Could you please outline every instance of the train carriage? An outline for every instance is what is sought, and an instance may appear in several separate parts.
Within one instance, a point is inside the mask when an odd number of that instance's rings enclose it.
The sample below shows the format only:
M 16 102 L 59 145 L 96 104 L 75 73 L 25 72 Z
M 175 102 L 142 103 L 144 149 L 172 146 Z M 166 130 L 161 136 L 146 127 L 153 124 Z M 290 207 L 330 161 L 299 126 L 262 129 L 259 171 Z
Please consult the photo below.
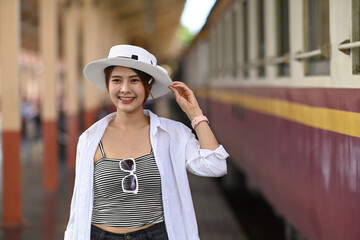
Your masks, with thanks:
M 258 188 L 271 205 L 304 236 L 309 239 L 360 239 L 360 229 L 357 225 L 360 221 L 360 6 L 360 0 L 222 0 L 216 2 L 205 25 L 184 54 L 185 78 L 196 90 L 199 101 L 221 143 L 225 145 L 231 156 L 231 160 Z

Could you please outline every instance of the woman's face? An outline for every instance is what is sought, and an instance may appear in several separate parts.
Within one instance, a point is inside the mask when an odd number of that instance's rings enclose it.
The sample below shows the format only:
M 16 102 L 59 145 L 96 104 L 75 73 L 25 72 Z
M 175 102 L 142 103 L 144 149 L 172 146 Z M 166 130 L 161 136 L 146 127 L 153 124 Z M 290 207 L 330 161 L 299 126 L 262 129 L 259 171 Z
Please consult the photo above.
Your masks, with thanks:
M 109 87 L 108 87 L 110 98 L 113 103 L 117 108 L 120 111 L 128 113 L 134 112 L 142 109 L 143 103 L 145 99 L 145 89 L 142 83 L 140 77 L 136 73 L 136 72 L 129 68 L 120 66 L 116 66 L 112 71 L 109 81 Z

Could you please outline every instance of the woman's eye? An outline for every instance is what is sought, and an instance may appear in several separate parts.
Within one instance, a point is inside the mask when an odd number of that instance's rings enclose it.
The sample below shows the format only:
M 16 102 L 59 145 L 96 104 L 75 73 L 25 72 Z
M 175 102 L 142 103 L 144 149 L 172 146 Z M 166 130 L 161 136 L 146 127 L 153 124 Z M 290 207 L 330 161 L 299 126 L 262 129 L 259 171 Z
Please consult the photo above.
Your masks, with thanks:
M 116 83 L 120 82 L 120 79 L 112 79 L 112 82 Z
M 133 83 L 136 83 L 140 81 L 139 79 L 131 79 L 132 84 Z

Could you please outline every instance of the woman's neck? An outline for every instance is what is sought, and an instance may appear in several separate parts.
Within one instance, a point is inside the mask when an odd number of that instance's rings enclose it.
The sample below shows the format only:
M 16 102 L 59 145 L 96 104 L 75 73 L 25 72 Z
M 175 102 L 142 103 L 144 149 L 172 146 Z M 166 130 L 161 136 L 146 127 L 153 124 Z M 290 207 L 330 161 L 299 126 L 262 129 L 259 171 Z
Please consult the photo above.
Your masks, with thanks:
M 115 127 L 121 129 L 128 129 L 126 130 L 133 129 L 138 129 L 148 125 L 149 123 L 149 118 L 143 114 L 143 109 L 140 110 L 142 111 L 138 111 L 130 113 L 126 113 L 117 111 L 117 113 L 116 117 L 112 122 L 113 127 Z

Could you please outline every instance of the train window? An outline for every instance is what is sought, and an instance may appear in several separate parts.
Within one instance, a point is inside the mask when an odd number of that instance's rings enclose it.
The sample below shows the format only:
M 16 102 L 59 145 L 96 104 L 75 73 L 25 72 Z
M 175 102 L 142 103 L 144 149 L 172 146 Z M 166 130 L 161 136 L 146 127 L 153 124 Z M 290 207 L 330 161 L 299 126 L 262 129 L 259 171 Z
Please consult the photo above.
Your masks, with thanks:
M 232 59 L 231 61 L 232 65 L 232 74 L 234 78 L 237 76 L 237 65 L 238 41 L 238 32 L 237 15 L 237 11 L 233 11 L 231 15 L 231 23 L 232 29 L 231 27 L 232 37 L 231 47 Z
M 222 78 L 224 71 L 224 64 L 225 54 L 224 47 L 225 49 L 224 36 L 224 31 L 225 33 L 223 21 L 225 19 L 223 19 L 219 21 L 218 28 L 218 44 L 219 44 L 218 48 L 219 64 L 218 68 L 219 68 L 218 76 L 221 76 Z
M 221 49 L 221 30 L 219 22 L 216 26 L 215 35 L 215 41 L 216 47 L 215 45 L 216 53 L 216 67 L 215 76 L 218 77 L 220 76 L 221 66 L 221 56 L 222 58 Z
M 353 31 L 352 42 L 355 42 L 360 41 L 360 4 L 359 0 L 353 0 L 352 3 L 352 17 L 352 27 Z M 360 48 L 357 47 L 352 49 L 353 65 L 353 74 L 360 74 Z
M 265 37 L 264 18 L 264 0 L 258 0 L 258 45 L 258 50 L 259 48 L 258 54 L 259 62 L 261 62 L 264 60 L 265 56 Z M 258 68 L 258 76 L 263 77 L 265 76 L 265 69 L 263 64 L 259 64 L 261 65 Z
M 233 56 L 235 51 L 236 50 L 232 49 L 233 45 L 233 41 L 232 20 L 232 15 L 226 15 L 224 19 L 224 25 L 223 29 L 224 33 L 223 35 L 224 49 L 225 54 L 224 55 L 224 75 L 228 76 L 232 75 L 233 69 Z
M 308 52 L 316 50 L 320 50 L 321 54 L 308 58 L 304 59 L 305 67 L 305 75 L 330 75 L 330 64 L 329 59 L 326 58 L 329 47 L 330 38 L 329 37 L 329 0 L 304 0 L 304 12 L 305 16 L 304 20 L 305 50 Z
M 290 50 L 289 45 L 289 0 L 278 0 L 277 3 L 277 23 L 278 29 L 277 27 L 278 34 L 277 32 L 278 38 L 277 45 L 278 52 L 278 56 L 284 56 L 289 53 Z M 287 76 L 290 74 L 289 70 L 290 72 L 289 64 L 284 62 L 279 64 L 278 69 L 278 75 L 283 76 Z
M 246 79 L 249 75 L 248 68 L 245 66 L 247 65 L 249 61 L 248 50 L 249 46 L 248 41 L 249 30 L 248 32 L 248 2 L 246 1 L 244 1 L 242 7 L 242 13 L 243 19 L 242 17 L 243 29 L 242 39 L 243 41 L 243 64 L 242 69 L 244 69 L 244 76 Z
M 211 78 L 215 78 L 216 76 L 216 68 L 217 64 L 216 59 L 217 59 L 216 42 L 216 29 L 214 28 L 212 28 L 210 34 L 210 66 L 211 66 L 210 70 Z
M 225 76 L 227 73 L 227 66 L 226 64 L 228 55 L 227 57 L 226 53 L 227 55 L 227 37 L 226 30 L 227 30 L 225 18 L 221 18 L 223 19 L 220 22 L 220 28 L 219 30 L 220 34 L 219 39 L 220 37 L 220 45 L 221 43 L 220 51 L 221 57 L 220 70 L 221 76 Z

